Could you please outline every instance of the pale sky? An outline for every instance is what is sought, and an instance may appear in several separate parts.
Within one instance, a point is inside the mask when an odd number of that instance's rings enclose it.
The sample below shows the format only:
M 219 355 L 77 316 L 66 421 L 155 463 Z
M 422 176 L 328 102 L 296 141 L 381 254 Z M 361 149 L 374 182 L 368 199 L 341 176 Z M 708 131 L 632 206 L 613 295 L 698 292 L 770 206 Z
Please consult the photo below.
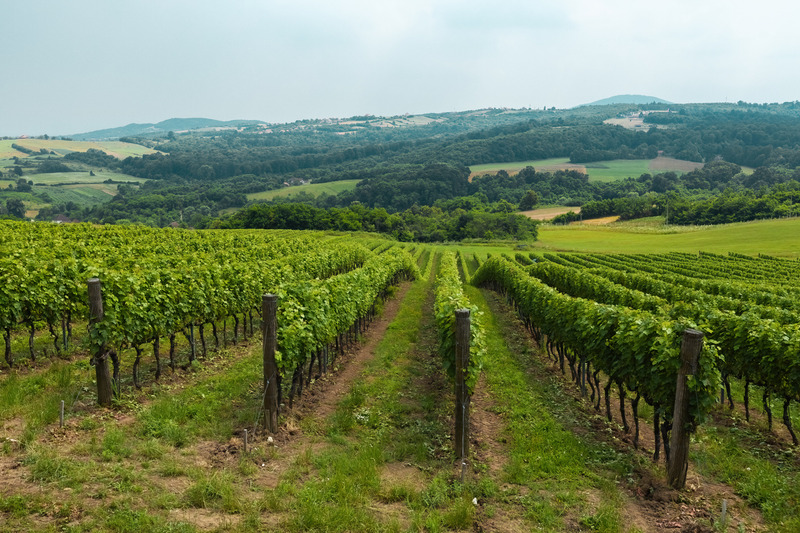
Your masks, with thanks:
M 62 135 L 178 117 L 197 117 L 291 122 L 298 119 L 456 111 L 492 107 L 570 107 L 618 94 L 643 94 L 677 102 L 782 102 L 800 99 L 800 30 L 800 3 L 791 1 L 691 0 L 459 0 L 0 0 L 0 135 Z

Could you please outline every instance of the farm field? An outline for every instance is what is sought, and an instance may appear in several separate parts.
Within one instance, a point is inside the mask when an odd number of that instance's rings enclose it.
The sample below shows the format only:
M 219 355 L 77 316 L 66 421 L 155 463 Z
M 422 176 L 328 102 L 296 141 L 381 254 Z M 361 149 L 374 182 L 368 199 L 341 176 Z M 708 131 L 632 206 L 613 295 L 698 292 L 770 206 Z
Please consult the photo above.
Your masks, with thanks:
M 46 173 L 26 175 L 25 178 L 30 181 L 33 181 L 35 185 L 43 185 L 76 184 L 100 184 L 108 180 L 112 180 L 121 182 L 140 183 L 147 181 L 146 179 L 109 171 L 94 171 L 95 176 L 91 176 L 88 172 L 70 172 Z
M 651 253 L 684 252 L 695 253 L 699 251 L 726 253 L 730 251 L 747 254 L 764 254 L 794 258 L 800 257 L 800 243 L 797 237 L 800 233 L 800 219 L 782 219 L 747 222 L 715 226 L 670 226 L 628 223 L 594 226 L 589 225 L 540 226 L 539 239 L 535 244 L 536 248 L 564 251 L 624 253 Z
M 561 214 L 564 214 L 571 211 L 578 213 L 580 212 L 580 207 L 558 206 L 553 206 L 549 207 L 544 207 L 532 210 L 519 212 L 521 214 L 534 220 L 540 220 L 542 221 L 549 220 Z
M 0 159 L 9 159 L 16 156 L 22 158 L 28 157 L 28 154 L 15 150 L 11 145 L 16 144 L 25 148 L 38 152 L 43 149 L 54 152 L 62 156 L 72 152 L 84 152 L 91 148 L 101 150 L 117 158 L 123 159 L 130 156 L 140 156 L 146 154 L 155 153 L 155 151 L 140 145 L 116 141 L 104 141 L 100 142 L 86 141 L 68 141 L 56 139 L 9 139 L 0 141 Z
M 54 203 L 63 203 L 72 202 L 81 207 L 85 207 L 105 203 L 118 193 L 118 183 L 103 183 L 108 180 L 137 184 L 148 180 L 114 172 L 97 170 L 94 176 L 90 176 L 88 172 L 73 172 L 47 173 L 26 175 L 24 179 L 34 182 L 33 193 L 45 193 L 50 198 L 50 202 L 46 202 L 36 197 L 26 195 L 29 199 L 23 200 L 27 209 L 26 218 L 35 218 L 41 208 Z M 5 188 L 14 181 L 2 180 L 0 184 L 0 188 Z
M 581 323 L 569 313 L 595 303 L 634 331 L 638 323 L 664 325 L 688 312 L 665 291 L 679 282 L 704 305 L 732 306 L 730 297 L 703 295 L 712 282 L 678 273 L 725 270 L 724 279 L 733 292 L 743 280 L 778 283 L 793 291 L 799 270 L 795 261 L 691 254 L 633 255 L 552 254 L 533 243 L 486 243 L 431 245 L 392 242 L 377 236 L 285 231 L 203 231 L 2 223 L 0 269 L 8 283 L 0 285 L 0 304 L 32 298 L 27 306 L 0 305 L 0 326 L 12 323 L 10 353 L 0 365 L 0 525 L 11 530 L 296 531 L 656 531 L 679 528 L 696 531 L 795 531 L 800 468 L 789 430 L 779 421 L 782 398 L 776 390 L 769 399 L 776 421 L 768 428 L 759 385 L 750 385 L 749 421 L 744 418 L 745 381 L 730 379 L 734 408 L 715 404 L 720 385 L 715 351 L 734 346 L 724 338 L 704 350 L 697 379 L 709 385 L 694 390 L 706 415 L 692 441 L 687 489 L 676 491 L 666 484 L 664 456 L 652 462 L 654 408 L 641 401 L 635 418 L 630 401 L 651 386 L 631 362 L 619 392 L 610 379 L 603 354 L 589 353 L 592 369 L 585 394 L 569 378 L 579 363 L 575 349 L 595 342 L 570 338 L 582 329 L 564 326 L 548 331 L 553 319 Z M 438 347 L 449 327 L 434 309 L 444 286 L 462 306 L 472 307 L 483 351 L 481 377 L 473 382 L 469 468 L 463 473 L 453 454 L 453 385 Z M 283 396 L 279 430 L 269 436 L 260 428 L 264 395 L 259 294 L 271 289 L 279 294 L 278 333 Z M 90 355 L 102 338 L 120 360 L 119 398 L 100 408 Z M 560 289 L 547 305 L 510 307 L 513 289 L 497 292 L 509 274 L 531 285 L 530 299 L 541 284 Z M 87 338 L 86 277 L 101 277 L 107 316 Z M 656 281 L 644 296 L 625 287 L 624 265 Z M 654 328 L 630 337 L 677 349 L 675 333 Z M 64 348 L 61 321 L 68 312 L 73 337 Z M 739 239 L 732 250 L 751 255 L 755 240 Z M 763 333 L 778 358 L 790 355 L 774 337 Z M 5 251 L 26 246 L 48 251 L 12 257 Z M 769 313 L 766 291 L 766 284 L 752 313 Z M 621 334 L 599 344 L 617 350 L 629 340 Z M 705 313 L 698 303 L 696 311 L 717 321 L 736 320 L 736 315 Z M 674 386 L 655 390 L 656 399 L 674 394 Z M 55 270 L 72 273 L 65 283 L 49 274 Z M 610 253 L 622 231 L 606 235 Z M 519 319 L 536 312 L 531 330 Z M 65 400 L 65 422 L 59 423 L 59 401 Z M 772 379 L 768 373 L 756 373 L 752 383 Z M 600 406 L 601 379 L 609 407 Z M 639 431 L 638 450 L 632 446 L 635 422 Z M 790 419 L 798 424 L 797 405 L 792 403 Z M 57 293 L 74 305 L 47 298 Z M 613 279 L 618 289 L 599 291 Z M 672 235 L 650 232 L 652 241 Z M 719 517 L 725 499 L 726 523 Z
M 334 195 L 347 190 L 352 190 L 360 180 L 344 180 L 340 181 L 319 183 L 312 183 L 305 185 L 294 186 L 248 194 L 247 200 L 271 200 L 275 198 L 289 197 L 297 194 L 301 192 L 316 196 L 326 193 L 330 195 Z
M 672 171 L 678 173 L 686 172 L 702 166 L 702 163 L 679 160 L 671 158 L 660 157 L 650 160 L 620 160 L 604 161 L 581 164 L 569 163 L 569 158 L 556 158 L 544 160 L 476 165 L 470 167 L 472 177 L 504 170 L 511 174 L 517 173 L 527 166 L 533 166 L 537 171 L 576 170 L 588 175 L 591 181 L 612 181 L 629 177 L 638 177 L 642 174 Z

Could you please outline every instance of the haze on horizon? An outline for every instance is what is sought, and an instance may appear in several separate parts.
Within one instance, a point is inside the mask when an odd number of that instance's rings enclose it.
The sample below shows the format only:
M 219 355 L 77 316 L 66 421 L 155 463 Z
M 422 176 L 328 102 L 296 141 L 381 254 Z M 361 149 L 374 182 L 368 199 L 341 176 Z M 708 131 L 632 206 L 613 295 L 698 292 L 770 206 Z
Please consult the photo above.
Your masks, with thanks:
M 103 0 L 30 0 L 4 4 L 0 21 L 0 39 L 6 52 L 0 94 L 0 135 L 66 135 L 139 122 L 156 122 L 173 117 L 198 117 L 286 122 L 309 118 L 430 113 L 494 107 L 570 107 L 618 94 L 644 94 L 678 102 L 782 102 L 800 99 L 800 72 L 794 67 L 800 41 L 795 22 L 800 16 L 800 4 L 769 0 L 756 5 L 739 0 L 646 2 L 577 0 L 501 1 L 488 4 L 477 0 L 332 0 L 130 0 L 122 3 Z

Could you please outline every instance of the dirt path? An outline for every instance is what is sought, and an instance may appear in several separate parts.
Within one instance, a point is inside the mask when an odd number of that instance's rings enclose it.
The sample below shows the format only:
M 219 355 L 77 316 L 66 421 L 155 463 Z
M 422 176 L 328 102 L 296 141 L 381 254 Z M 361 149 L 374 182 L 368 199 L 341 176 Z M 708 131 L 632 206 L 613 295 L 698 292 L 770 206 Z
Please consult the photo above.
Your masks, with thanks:
M 314 383 L 308 394 L 305 393 L 293 415 L 304 418 L 311 416 L 322 420 L 333 413 L 337 404 L 350 389 L 364 368 L 365 362 L 374 356 L 376 346 L 384 336 L 389 325 L 394 319 L 401 306 L 403 299 L 411 286 L 411 282 L 404 282 L 395 297 L 385 303 L 382 313 L 370 325 L 365 336 L 356 349 L 334 362 L 339 371 L 331 373 Z
M 381 314 L 372 322 L 358 345 L 335 360 L 329 367 L 329 373 L 313 382 L 309 387 L 304 389 L 302 396 L 295 398 L 293 408 L 281 414 L 282 425 L 276 435 L 258 434 L 250 439 L 251 449 L 259 449 L 259 453 L 254 454 L 251 459 L 259 470 L 255 480 L 256 484 L 264 488 L 275 488 L 284 474 L 306 453 L 318 451 L 325 446 L 323 439 L 316 430 L 323 421 L 334 412 L 338 403 L 359 378 L 366 362 L 374 356 L 375 349 L 399 310 L 406 295 L 412 284 L 405 281 L 393 298 L 385 302 Z M 198 443 L 194 448 L 199 465 L 235 468 L 241 456 L 243 440 L 235 436 L 227 444 L 211 441 Z
M 618 397 L 612 393 L 611 404 L 612 422 L 607 422 L 604 401 L 597 412 L 588 397 L 582 397 L 579 388 L 562 373 L 557 365 L 550 363 L 543 365 L 532 365 L 528 369 L 534 380 L 560 380 L 562 391 L 576 417 L 571 430 L 583 438 L 604 441 L 621 454 L 631 454 L 638 457 L 633 475 L 624 483 L 620 484 L 627 497 L 624 507 L 625 522 L 647 532 L 667 531 L 714 531 L 702 525 L 719 516 L 723 498 L 731 512 L 730 526 L 735 530 L 740 525 L 747 531 L 761 531 L 765 529 L 763 519 L 758 511 L 748 506 L 729 486 L 715 482 L 700 475 L 696 467 L 690 463 L 686 491 L 675 491 L 666 484 L 663 448 L 659 466 L 655 467 L 650 463 L 655 443 L 652 426 L 640 417 L 639 451 L 633 448 L 633 435 L 623 430 Z M 512 340 L 512 336 L 523 337 L 522 342 L 535 346 L 535 341 L 526 331 L 522 323 L 496 293 L 483 291 L 492 313 L 504 315 L 507 322 L 513 324 L 506 336 L 513 342 L 520 342 L 519 338 Z M 491 423 L 483 422 L 483 439 L 491 441 L 496 430 Z M 633 417 L 627 404 L 627 421 L 633 427 Z

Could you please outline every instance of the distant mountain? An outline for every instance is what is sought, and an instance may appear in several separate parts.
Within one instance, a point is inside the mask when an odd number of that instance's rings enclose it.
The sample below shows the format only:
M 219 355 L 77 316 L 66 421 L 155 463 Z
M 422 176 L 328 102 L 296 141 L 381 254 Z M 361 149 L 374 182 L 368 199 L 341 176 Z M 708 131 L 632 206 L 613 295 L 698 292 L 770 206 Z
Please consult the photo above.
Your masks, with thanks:
M 657 97 L 642 95 L 617 95 L 586 104 L 577 107 L 606 105 L 625 104 L 632 104 L 636 105 L 641 104 L 649 104 L 653 103 L 664 104 L 671 104 L 673 103 Z
M 158 123 L 130 124 L 120 127 L 93 131 L 85 133 L 75 134 L 68 136 L 74 140 L 113 140 L 121 137 L 136 136 L 148 136 L 168 133 L 170 130 L 175 132 L 211 128 L 229 128 L 259 124 L 264 122 L 255 120 L 240 120 L 222 121 L 204 118 L 171 118 Z

